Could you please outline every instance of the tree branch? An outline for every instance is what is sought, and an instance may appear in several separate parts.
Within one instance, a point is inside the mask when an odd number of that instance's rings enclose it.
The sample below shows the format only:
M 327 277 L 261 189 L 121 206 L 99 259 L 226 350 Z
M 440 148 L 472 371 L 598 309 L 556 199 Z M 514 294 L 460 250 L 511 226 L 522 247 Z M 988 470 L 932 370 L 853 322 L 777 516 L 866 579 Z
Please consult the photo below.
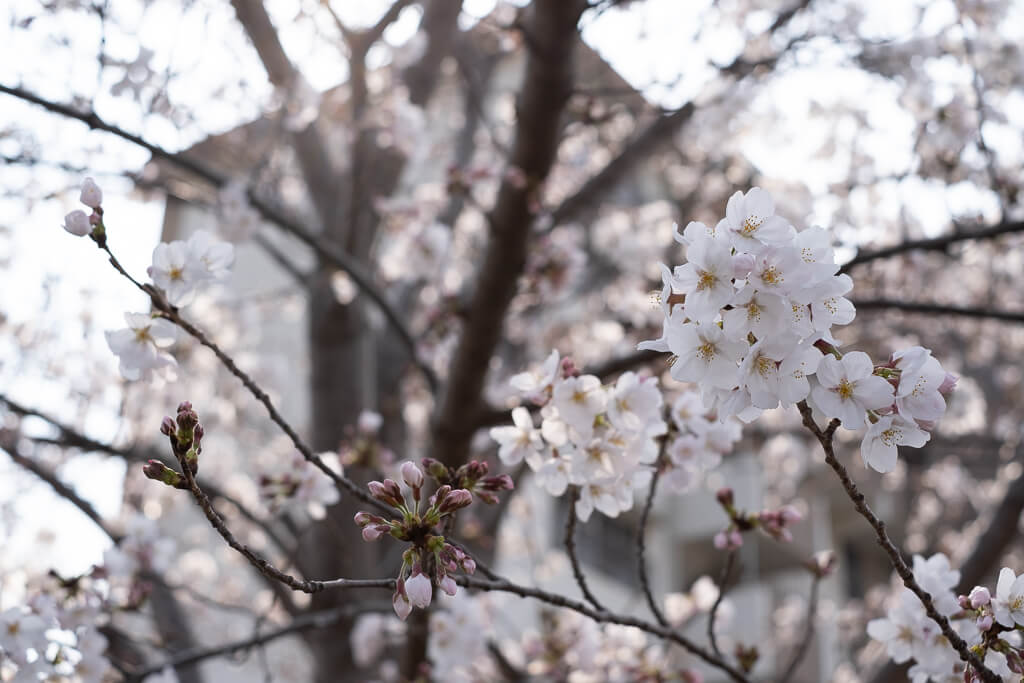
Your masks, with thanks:
M 562 113 L 572 89 L 572 58 L 577 24 L 586 4 L 583 0 L 540 0 L 531 7 L 531 32 L 543 46 L 544 58 L 535 52 L 528 53 L 524 85 L 518 101 L 516 129 L 510 168 L 501 185 L 496 203 L 488 218 L 490 234 L 486 252 L 475 277 L 475 287 L 466 320 L 454 353 L 447 388 L 439 406 L 434 427 L 430 456 L 449 465 L 460 465 L 465 459 L 475 427 L 464 418 L 479 404 L 485 377 L 500 339 L 505 316 L 518 284 L 518 277 L 525 267 L 528 238 L 534 219 L 532 204 L 554 161 L 562 125 Z
M 1009 322 L 1024 322 L 1024 312 L 1002 311 L 980 308 L 967 308 L 949 305 L 882 299 L 874 299 L 870 300 L 857 300 L 853 301 L 855 307 L 859 310 L 878 310 L 893 309 L 916 313 L 936 315 L 946 315 L 985 319 L 991 319 Z
M 736 550 L 732 549 L 727 554 L 725 563 L 720 574 L 718 582 L 719 592 L 717 597 L 710 611 L 707 626 L 707 634 L 713 651 L 718 657 L 723 657 L 717 643 L 717 638 L 715 632 L 715 625 L 718 610 L 724 599 L 735 562 L 736 558 Z
M 532 598 L 551 605 L 572 610 L 590 618 L 599 623 L 611 623 L 631 626 L 668 641 L 675 643 L 713 667 L 725 672 L 736 683 L 749 683 L 748 678 L 740 671 L 701 647 L 674 629 L 651 623 L 635 617 L 617 614 L 595 609 L 582 602 L 536 588 L 518 585 L 503 579 L 494 580 L 482 579 L 470 576 L 458 576 L 455 580 L 460 585 L 478 590 L 507 592 L 527 598 Z
M 211 647 L 193 648 L 179 652 L 161 663 L 131 672 L 126 677 L 126 683 L 140 683 L 148 676 L 159 672 L 168 667 L 178 667 L 201 662 L 212 658 L 231 654 L 266 644 L 282 637 L 312 629 L 329 628 L 344 619 L 364 613 L 390 610 L 390 605 L 383 603 L 359 603 L 336 608 L 300 615 L 287 624 L 261 634 L 257 633 L 250 637 Z
M 578 486 L 569 486 L 568 511 L 564 537 L 564 544 L 566 548 L 575 580 L 586 600 L 600 612 L 608 611 L 601 604 L 590 590 L 577 556 L 574 534 L 576 525 L 575 505 L 579 499 L 580 491 Z
M 35 460 L 20 453 L 17 444 L 18 435 L 16 431 L 0 427 L 0 449 L 6 452 L 13 462 L 27 470 L 46 483 L 60 496 L 70 502 L 92 521 L 116 544 L 120 541 L 121 536 L 112 531 L 90 502 L 84 499 L 70 486 L 62 481 L 56 473 Z
M 810 648 L 810 643 L 814 635 L 819 592 L 819 586 L 822 576 L 814 572 L 812 579 L 807 612 L 805 628 L 803 633 L 784 672 L 777 683 L 787 683 L 792 677 L 800 663 L 806 655 Z
M 1024 221 L 1013 221 L 1000 223 L 992 226 L 972 231 L 962 230 L 958 224 L 954 224 L 954 231 L 948 235 L 932 238 L 910 240 L 889 247 L 861 252 L 855 257 L 843 265 L 840 269 L 840 273 L 848 273 L 853 267 L 876 260 L 895 256 L 917 250 L 947 252 L 950 246 L 960 242 L 973 240 L 994 239 L 1004 235 L 1016 233 L 1024 231 Z
M 670 439 L 668 432 L 663 438 L 650 483 L 647 498 L 641 516 L 637 532 L 637 546 L 636 550 L 638 575 L 642 590 L 651 613 L 662 627 L 669 627 L 668 621 L 664 616 L 654 597 L 649 583 L 645 555 L 645 535 L 658 484 L 662 471 L 665 450 Z
M 347 273 L 359 289 L 370 298 L 398 334 L 412 361 L 423 375 L 432 392 L 436 393 L 438 381 L 433 369 L 419 357 L 415 339 L 405 322 L 405 316 L 398 311 L 374 282 L 372 277 L 353 257 L 285 214 L 273 204 L 257 196 L 251 187 L 248 192 L 249 201 L 264 219 L 295 237 L 316 253 L 319 259 Z M 154 157 L 169 162 L 218 188 L 228 183 L 227 177 L 199 162 L 182 155 L 168 151 L 118 127 L 104 121 L 93 111 L 81 112 L 70 106 L 46 100 L 21 88 L 14 88 L 0 84 L 0 93 L 7 94 L 31 103 L 57 114 L 86 123 L 90 128 L 107 132 L 147 150 Z
M 891 564 L 902 580 L 904 585 L 916 595 L 924 607 L 927 614 L 937 625 L 964 662 L 972 666 L 985 683 L 1000 683 L 1000 677 L 989 670 L 951 626 L 948 619 L 937 611 L 931 596 L 918 583 L 912 571 L 903 559 L 899 551 L 886 532 L 885 523 L 879 519 L 867 504 L 865 498 L 849 475 L 845 467 L 837 458 L 834 451 L 833 436 L 839 425 L 839 419 L 833 419 L 824 430 L 820 429 L 814 420 L 812 410 L 804 400 L 797 404 L 805 426 L 817 438 L 825 453 L 825 461 L 835 472 L 856 509 L 874 529 L 878 542 L 888 556 Z

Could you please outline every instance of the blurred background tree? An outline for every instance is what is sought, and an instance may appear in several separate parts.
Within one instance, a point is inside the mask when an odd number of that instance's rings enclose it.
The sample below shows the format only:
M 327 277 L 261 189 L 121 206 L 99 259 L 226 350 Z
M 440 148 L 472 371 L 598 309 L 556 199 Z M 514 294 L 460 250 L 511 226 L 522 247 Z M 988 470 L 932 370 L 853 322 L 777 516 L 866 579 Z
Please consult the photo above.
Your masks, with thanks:
M 305 577 L 389 577 L 400 561 L 394 548 L 360 542 L 351 496 L 314 517 L 305 509 L 269 510 L 259 482 L 289 462 L 291 448 L 240 384 L 194 342 L 177 345 L 178 378 L 146 385 L 122 382 L 100 332 L 148 304 L 57 226 L 86 174 L 104 186 L 111 236 L 124 262 L 141 274 L 153 245 L 209 228 L 237 244 L 237 269 L 227 287 L 194 303 L 189 311 L 270 394 L 316 450 L 339 452 L 348 475 L 367 482 L 398 460 L 428 456 L 454 466 L 495 454 L 485 428 L 510 421 L 508 376 L 540 363 L 553 347 L 606 380 L 629 368 L 667 376 L 665 357 L 633 351 L 637 342 L 660 334 L 660 311 L 648 298 L 659 282 L 658 262 L 680 263 L 672 223 L 716 222 L 734 190 L 765 186 L 795 225 L 825 225 L 853 280 L 858 319 L 842 331 L 843 342 L 881 359 L 898 346 L 922 343 L 962 378 L 948 415 L 932 440 L 884 478 L 856 471 L 907 553 L 947 552 L 968 587 L 1024 560 L 1016 536 L 1024 496 L 1018 447 L 1022 417 L 1022 168 L 1024 4 L 1007 0 L 887 2 L 813 0 L 794 3 L 546 0 L 522 5 L 475 1 L 34 2 L 9 2 L 0 61 L 0 207 L 0 404 L 6 460 L 2 607 L 32 591 L 50 565 L 69 577 L 89 570 L 135 512 L 155 521 L 179 548 L 139 613 L 114 616 L 110 658 L 132 670 L 267 623 L 300 623 L 305 656 L 282 647 L 266 670 L 291 680 L 364 680 L 351 651 L 352 601 L 382 597 L 330 591 L 305 599 L 263 579 L 223 546 L 180 492 L 156 489 L 135 464 L 161 453 L 156 425 L 181 399 L 195 402 L 209 433 L 203 477 L 238 535 Z M 786 575 L 808 551 L 834 546 L 842 566 L 819 610 L 832 629 L 797 673 L 804 680 L 901 680 L 862 633 L 890 590 L 888 565 L 791 413 L 778 412 L 746 430 L 733 464 L 707 478 L 708 491 L 724 484 L 750 491 L 752 509 L 798 500 L 817 522 L 796 540 L 799 551 L 744 549 L 736 582 L 766 597 L 751 638 L 766 655 L 763 673 L 780 672 L 806 612 Z M 706 491 L 685 504 L 688 522 L 675 521 L 682 498 L 661 496 L 650 523 L 667 545 L 652 572 L 659 592 L 687 590 L 701 575 L 719 576 L 724 558 L 706 542 L 726 522 Z M 620 595 L 635 593 L 631 552 L 615 554 L 637 526 L 631 517 L 581 532 L 583 561 Z M 486 563 L 514 562 L 522 550 L 498 543 L 500 522 L 524 514 L 530 475 L 514 472 L 523 495 L 462 522 L 461 536 Z M 417 611 L 390 655 L 408 679 L 428 660 L 428 612 Z M 38 479 L 67 484 L 112 536 L 107 538 L 74 510 L 57 507 Z M 181 681 L 224 680 L 235 670 L 213 657 L 176 667 Z M 500 641 L 518 636 L 497 629 L 491 658 L 500 676 L 518 676 Z M 380 432 L 368 439 L 358 426 L 365 410 L 382 416 Z M 558 550 L 520 530 L 540 558 Z M 554 507 L 542 524 L 560 527 L 566 511 Z

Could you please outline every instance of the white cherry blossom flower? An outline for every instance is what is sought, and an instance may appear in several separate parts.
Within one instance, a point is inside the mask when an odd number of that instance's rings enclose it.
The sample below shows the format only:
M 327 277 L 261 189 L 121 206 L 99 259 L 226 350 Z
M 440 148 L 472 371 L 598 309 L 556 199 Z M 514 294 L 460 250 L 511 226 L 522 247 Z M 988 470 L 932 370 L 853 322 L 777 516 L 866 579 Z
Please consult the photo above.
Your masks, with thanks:
M 867 410 L 875 410 L 892 404 L 894 397 L 893 387 L 883 378 L 873 375 L 874 367 L 868 355 L 862 352 L 850 352 L 840 360 L 828 355 L 822 359 L 817 369 L 816 375 L 820 385 L 814 388 L 811 394 L 817 406 L 830 417 L 838 417 L 845 429 L 857 429 L 864 425 Z
M 816 372 L 823 356 L 821 352 L 811 344 L 803 344 L 796 347 L 782 362 L 779 367 L 779 397 L 783 407 L 788 407 L 806 398 L 810 392 L 810 385 L 808 377 Z
M 218 240 L 207 231 L 198 230 L 186 241 L 190 267 L 196 272 L 198 281 L 221 281 L 227 279 L 233 265 L 235 256 L 233 244 Z
M 688 317 L 698 322 L 712 322 L 720 309 L 730 301 L 735 291 L 732 282 L 732 261 L 731 250 L 728 244 L 720 240 L 705 238 L 700 238 L 691 243 L 687 250 L 688 262 L 677 269 L 674 274 L 675 285 L 686 295 L 684 306 Z
M 540 397 L 552 386 L 560 371 L 560 358 L 558 350 L 553 350 L 541 366 L 535 370 L 517 374 L 511 378 L 510 383 L 523 396 L 530 400 Z
M 946 408 L 945 400 L 938 390 L 946 378 L 946 372 L 928 350 L 920 347 L 894 354 L 897 368 L 901 370 L 900 380 L 896 392 L 896 406 L 900 414 L 908 419 L 932 422 L 942 417 Z
M 612 391 L 608 406 L 608 417 L 617 429 L 634 432 L 644 430 L 650 423 L 660 421 L 660 411 L 663 401 L 656 379 L 652 377 L 641 379 L 634 372 L 628 371 L 620 375 Z
M 784 340 L 770 337 L 759 341 L 750 348 L 740 366 L 739 375 L 739 385 L 749 391 L 752 405 L 762 409 L 771 409 L 777 407 L 779 403 L 780 383 L 779 366 L 791 346 Z
M 782 296 L 787 296 L 794 292 L 807 291 L 801 290 L 801 286 L 806 280 L 807 266 L 800 257 L 800 252 L 794 248 L 788 247 L 770 247 L 760 253 L 748 277 L 748 282 L 757 290 Z
M 615 488 L 616 480 L 611 478 L 594 481 L 580 487 L 580 494 L 575 506 L 575 512 L 580 521 L 586 522 L 596 508 L 608 517 L 616 518 L 622 510 Z
M 731 302 L 732 309 L 723 313 L 723 330 L 728 338 L 734 340 L 745 340 L 750 333 L 754 334 L 759 340 L 780 334 L 784 328 L 788 311 L 788 301 L 774 294 L 757 290 L 753 285 L 748 285 L 737 293 Z
M 81 203 L 93 209 L 99 209 L 102 203 L 102 192 L 91 176 L 84 179 L 81 187 L 80 198 Z
M 1014 628 L 1018 625 L 1024 625 L 1024 574 L 1017 576 L 1012 569 L 1003 567 L 1000 572 L 998 579 L 995 598 L 992 603 L 995 620 L 1000 624 L 1008 628 Z
M 405 581 L 405 591 L 409 601 L 414 606 L 424 609 L 429 606 L 431 602 L 433 589 L 431 581 L 424 573 L 415 573 L 410 578 Z
M 148 379 L 154 371 L 166 367 L 176 367 L 175 359 L 163 350 L 173 344 L 176 337 L 176 328 L 172 323 L 161 318 L 154 318 L 147 314 L 125 313 L 128 328 L 105 332 L 107 343 L 113 353 L 119 357 L 121 374 L 127 380 Z
M 927 443 L 930 437 L 929 433 L 919 428 L 916 423 L 899 415 L 881 416 L 874 424 L 870 424 L 861 444 L 861 454 L 866 466 L 882 473 L 890 472 L 896 466 L 899 446 L 903 445 L 918 448 Z
M 567 489 L 572 469 L 573 449 L 569 448 L 554 449 L 546 456 L 536 454 L 527 458 L 527 463 L 533 471 L 538 484 L 552 496 L 561 496 Z
M 89 234 L 93 228 L 86 213 L 80 210 L 74 210 L 66 215 L 63 226 L 66 231 L 77 236 L 84 236 Z
M 745 194 L 737 192 L 731 196 L 727 203 L 726 216 L 716 227 L 716 231 L 724 232 L 728 234 L 734 247 L 741 252 L 759 253 L 765 246 L 779 246 L 787 244 L 794 238 L 795 231 L 786 220 L 774 214 L 774 202 L 769 193 L 755 186 Z
M 844 295 L 851 291 L 853 287 L 852 279 L 848 275 L 844 274 L 828 278 L 814 288 L 810 306 L 814 330 L 821 331 L 827 330 L 833 325 L 847 325 L 855 319 L 856 312 L 854 305 Z
M 577 377 L 570 377 L 556 383 L 553 393 L 553 404 L 558 410 L 561 419 L 585 440 L 589 438 L 593 431 L 593 424 L 597 415 L 605 410 L 608 398 L 599 378 L 592 375 L 584 375 Z
M 190 259 L 189 249 L 184 241 L 177 240 L 169 243 L 161 243 L 154 248 L 151 267 L 149 272 L 153 282 L 165 292 L 171 305 L 179 307 L 189 304 L 194 298 L 198 284 L 204 279 L 202 273 Z
M 742 342 L 729 341 L 716 325 L 687 323 L 669 328 L 668 342 L 671 352 L 678 357 L 671 370 L 672 377 L 680 381 L 687 381 L 700 384 L 707 383 L 714 387 L 728 389 L 736 385 L 737 363 L 747 345 Z
M 513 426 L 505 426 L 495 427 L 490 430 L 490 437 L 499 443 L 498 456 L 505 465 L 510 466 L 517 464 L 527 457 L 543 448 L 543 444 L 539 433 L 534 426 L 533 419 L 527 409 L 522 407 L 517 407 L 512 412 Z

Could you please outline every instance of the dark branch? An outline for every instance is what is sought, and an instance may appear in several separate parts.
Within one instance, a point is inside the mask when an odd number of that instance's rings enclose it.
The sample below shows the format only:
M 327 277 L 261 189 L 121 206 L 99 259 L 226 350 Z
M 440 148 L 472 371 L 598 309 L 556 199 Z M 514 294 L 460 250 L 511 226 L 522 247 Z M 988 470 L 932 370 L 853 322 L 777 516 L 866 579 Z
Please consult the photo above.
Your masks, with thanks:
M 400 337 L 414 363 L 425 378 L 432 391 L 436 392 L 438 381 L 433 369 L 419 358 L 415 339 L 405 322 L 405 318 L 387 298 L 383 291 L 374 283 L 372 277 L 353 257 L 285 214 L 273 204 L 259 197 L 250 188 L 249 193 L 250 203 L 266 220 L 294 236 L 314 251 L 321 260 L 347 273 L 358 287 L 371 299 Z M 39 106 L 54 113 L 86 123 L 90 128 L 110 133 L 145 149 L 156 158 L 165 160 L 218 188 L 229 182 L 227 177 L 197 161 L 180 154 L 170 152 L 118 127 L 104 121 L 94 111 L 82 112 L 70 106 L 46 100 L 20 88 L 13 88 L 0 84 L 0 93 L 7 94 Z
M 159 672 L 168 667 L 177 667 L 201 662 L 213 658 L 231 654 L 264 645 L 279 638 L 311 629 L 319 629 L 331 627 L 346 618 L 369 612 L 386 611 L 390 609 L 390 604 L 359 603 L 298 616 L 289 623 L 261 634 L 257 633 L 251 637 L 211 647 L 194 648 L 180 652 L 159 664 L 132 672 L 126 678 L 126 683 L 140 683 L 148 676 Z
M 899 550 L 888 536 L 884 523 L 871 509 L 844 466 L 835 455 L 833 440 L 834 434 L 839 425 L 839 420 L 834 418 L 823 431 L 814 420 L 812 410 L 805 401 L 801 401 L 798 405 L 805 426 L 817 438 L 825 453 L 825 461 L 834 470 L 857 511 L 867 520 L 874 530 L 878 541 L 889 558 L 891 564 L 902 580 L 904 585 L 914 593 L 923 605 L 927 614 L 937 625 L 964 662 L 972 666 L 985 683 L 1000 683 L 1000 677 L 989 670 L 951 626 L 948 619 L 937 611 L 931 596 L 919 585 L 913 572 L 903 559 Z
M 946 315 L 1013 322 L 1024 322 L 1024 312 L 1000 311 L 983 308 L 967 308 L 947 305 L 883 299 L 852 301 L 858 310 L 879 310 L 892 309 L 915 313 L 938 315 Z
M 1024 221 L 1000 223 L 983 229 L 971 231 L 964 230 L 957 226 L 954 232 L 944 236 L 914 240 L 909 240 L 893 246 L 874 250 L 863 251 L 842 266 L 839 272 L 846 273 L 855 266 L 881 259 L 895 256 L 916 250 L 948 252 L 949 247 L 960 242 L 974 240 L 993 239 L 1005 235 L 1024 231 Z
M 713 651 L 719 658 L 723 656 L 717 644 L 717 637 L 715 633 L 715 625 L 717 618 L 717 613 L 724 599 L 731 579 L 731 575 L 736 561 L 736 550 L 734 549 L 728 552 L 725 563 L 720 574 L 718 582 L 719 593 L 710 611 L 707 626 L 707 634 Z
M 659 624 L 664 627 L 669 627 L 668 623 L 657 603 L 650 587 L 645 556 L 645 535 L 658 484 L 662 471 L 665 450 L 670 439 L 670 434 L 666 434 L 663 438 L 649 487 L 647 498 L 642 513 L 637 532 L 637 569 L 642 591 L 651 612 Z
M 796 671 L 800 663 L 806 655 L 810 648 L 810 643 L 814 635 L 819 593 L 819 586 L 822 576 L 816 572 L 812 579 L 804 631 L 783 674 L 777 683 L 788 683 Z
M 568 512 L 564 537 L 564 543 L 570 562 L 573 574 L 576 582 L 587 601 L 599 611 L 608 611 L 601 604 L 589 588 L 584 574 L 576 553 L 575 537 L 576 517 L 575 507 L 580 495 L 578 486 L 571 486 L 569 490 L 568 503 Z

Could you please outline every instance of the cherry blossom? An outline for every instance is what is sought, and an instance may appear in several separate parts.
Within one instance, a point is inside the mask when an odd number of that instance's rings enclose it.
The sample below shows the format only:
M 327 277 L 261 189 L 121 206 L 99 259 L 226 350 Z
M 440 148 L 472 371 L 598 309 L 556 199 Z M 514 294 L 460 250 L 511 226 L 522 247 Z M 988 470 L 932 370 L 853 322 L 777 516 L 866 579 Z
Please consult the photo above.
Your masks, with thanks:
M 1000 572 L 998 579 L 995 598 L 992 604 L 995 620 L 1000 624 L 1008 628 L 1013 628 L 1017 625 L 1024 625 L 1024 574 L 1017 576 L 1012 569 L 1003 567 Z
M 490 437 L 500 444 L 498 456 L 505 465 L 512 466 L 540 450 L 543 446 L 539 433 L 534 426 L 533 419 L 528 410 L 522 407 L 518 407 L 512 410 L 512 418 L 515 426 L 507 426 L 495 427 L 490 430 Z
M 917 424 L 900 415 L 880 416 L 875 423 L 870 423 L 861 445 L 861 454 L 866 466 L 882 473 L 891 472 L 897 464 L 898 446 L 922 447 L 930 438 L 930 434 L 919 428 Z
M 93 227 L 89 220 L 89 218 L 83 210 L 74 210 L 66 215 L 63 227 L 68 232 L 77 236 L 84 236 L 88 234 L 92 231 Z
M 812 390 L 811 395 L 818 407 L 829 416 L 838 417 L 846 429 L 859 429 L 866 421 L 866 411 L 885 407 L 893 402 L 894 394 L 892 386 L 884 379 L 873 374 L 874 367 L 866 353 L 854 351 L 839 359 L 829 356 L 822 358 L 815 374 L 820 385 Z
M 148 380 L 154 372 L 163 368 L 176 367 L 176 361 L 164 350 L 173 344 L 177 335 L 176 327 L 167 320 L 140 313 L 125 313 L 127 328 L 105 332 L 107 343 L 113 353 L 119 357 L 121 374 L 126 380 Z

